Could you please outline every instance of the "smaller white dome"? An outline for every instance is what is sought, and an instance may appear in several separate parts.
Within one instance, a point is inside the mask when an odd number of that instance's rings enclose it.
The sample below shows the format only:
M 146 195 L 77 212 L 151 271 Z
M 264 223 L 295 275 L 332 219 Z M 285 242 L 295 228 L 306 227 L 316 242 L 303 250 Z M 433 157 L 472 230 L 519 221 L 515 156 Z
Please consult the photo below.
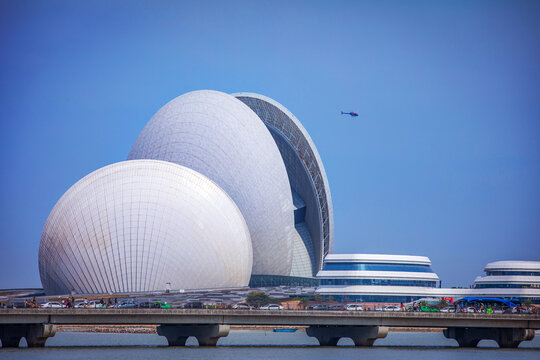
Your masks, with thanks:
M 177 164 L 154 160 L 135 160 L 113 164 L 97 170 L 80 180 L 65 193 L 55 206 L 45 224 L 39 248 L 39 267 L 42 284 L 47 294 L 136 292 L 164 290 L 169 282 L 172 289 L 189 289 L 239 287 L 248 285 L 252 267 L 252 247 L 249 231 L 241 212 L 231 198 L 215 183 L 200 173 Z

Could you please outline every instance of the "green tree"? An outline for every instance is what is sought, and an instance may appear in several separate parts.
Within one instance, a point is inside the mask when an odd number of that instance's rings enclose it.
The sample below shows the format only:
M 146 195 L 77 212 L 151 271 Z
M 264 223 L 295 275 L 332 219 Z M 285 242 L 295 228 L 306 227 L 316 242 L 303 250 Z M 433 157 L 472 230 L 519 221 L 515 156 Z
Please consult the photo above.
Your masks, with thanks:
M 258 292 L 254 291 L 247 294 L 246 301 L 250 306 L 259 307 L 266 304 L 270 302 L 270 297 L 266 294 L 263 292 Z

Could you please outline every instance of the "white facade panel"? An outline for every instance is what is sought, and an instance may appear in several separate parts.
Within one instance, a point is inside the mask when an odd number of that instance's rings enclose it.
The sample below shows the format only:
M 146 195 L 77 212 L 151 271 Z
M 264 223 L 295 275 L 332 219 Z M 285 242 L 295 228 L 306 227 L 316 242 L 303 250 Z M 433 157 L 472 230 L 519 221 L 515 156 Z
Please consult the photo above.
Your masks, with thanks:
M 475 284 L 488 284 L 492 283 L 505 284 L 527 284 L 533 286 L 540 286 L 540 276 L 526 276 L 508 275 L 506 276 L 502 275 L 500 276 L 489 276 L 477 277 L 475 280 Z
M 290 275 L 292 266 L 294 227 L 294 217 L 291 192 L 285 167 L 279 151 L 268 130 L 253 111 L 239 100 L 230 95 L 221 92 L 204 90 L 188 93 L 174 99 L 164 106 L 155 114 L 142 131 L 131 149 L 128 159 L 155 159 L 173 162 L 190 168 L 201 173 L 214 181 L 231 196 L 240 209 L 248 225 L 253 245 L 253 274 L 272 275 Z
M 329 184 L 323 164 L 315 145 L 308 133 L 301 123 L 286 107 L 274 100 L 263 95 L 252 93 L 242 92 L 231 94 L 239 99 L 251 108 L 270 131 L 280 151 L 286 166 L 291 187 L 302 199 L 306 206 L 305 223 L 310 234 L 312 251 L 315 256 L 315 262 L 312 266 L 314 270 L 312 275 L 322 268 L 323 258 L 332 251 L 333 243 L 333 211 Z
M 47 294 L 90 293 L 113 293 L 164 290 L 169 282 L 172 289 L 218 288 L 247 286 L 252 269 L 252 249 L 248 227 L 240 211 L 231 198 L 214 182 L 193 170 L 171 163 L 152 160 L 138 160 L 118 163 L 104 167 L 86 176 L 70 188 L 55 205 L 44 227 L 39 250 L 39 267 L 42 283 Z
M 540 261 L 498 261 L 492 262 L 487 264 L 484 270 L 486 271 L 502 270 L 511 271 L 540 271 Z
M 351 262 L 374 263 L 397 264 L 431 265 L 431 262 L 428 257 L 422 256 L 400 255 L 378 254 L 330 254 L 325 257 L 325 262 L 329 263 L 336 262 Z

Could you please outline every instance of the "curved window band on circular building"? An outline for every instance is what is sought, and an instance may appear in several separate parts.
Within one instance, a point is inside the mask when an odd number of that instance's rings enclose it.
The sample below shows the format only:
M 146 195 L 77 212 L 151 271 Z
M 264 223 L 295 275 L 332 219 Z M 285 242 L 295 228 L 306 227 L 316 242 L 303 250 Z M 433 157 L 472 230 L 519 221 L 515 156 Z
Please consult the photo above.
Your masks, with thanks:
M 305 220 L 311 239 L 309 246 L 313 246 L 315 255 L 313 267 L 313 276 L 322 268 L 324 257 L 331 252 L 333 240 L 333 220 L 330 190 L 322 162 L 310 137 L 298 120 L 282 105 L 267 97 L 252 93 L 237 93 L 233 95 L 252 109 L 267 126 L 279 147 L 284 159 L 291 182 L 291 186 L 295 192 L 299 194 L 308 207 L 307 214 Z M 304 175 L 309 177 L 310 186 L 300 186 Z M 298 173 L 302 167 L 305 174 L 300 175 Z M 287 143 L 286 147 L 281 143 Z
M 487 271 L 486 274 L 488 276 L 503 276 L 508 275 L 527 276 L 540 276 L 540 272 L 530 271 Z
M 494 283 L 496 284 L 477 284 L 473 287 L 476 288 L 536 288 L 540 287 L 540 286 L 531 284 L 519 284 L 499 283 L 500 284 Z
M 321 285 L 370 285 L 393 286 L 408 286 L 431 287 L 436 287 L 437 281 L 411 280 L 405 280 L 383 279 L 321 279 Z
M 324 265 L 323 271 L 388 271 L 411 272 L 426 272 L 433 273 L 433 271 L 428 265 L 404 264 L 399 264 L 371 263 L 355 263 L 351 262 L 329 263 L 329 262 Z

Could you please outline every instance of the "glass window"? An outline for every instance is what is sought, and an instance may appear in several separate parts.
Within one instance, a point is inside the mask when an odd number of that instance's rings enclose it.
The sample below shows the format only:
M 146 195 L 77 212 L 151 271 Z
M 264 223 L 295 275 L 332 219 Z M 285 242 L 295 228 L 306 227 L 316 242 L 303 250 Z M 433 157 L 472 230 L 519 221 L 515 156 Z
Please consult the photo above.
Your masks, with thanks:
M 321 279 L 321 285 L 374 285 L 397 286 L 409 286 L 432 287 L 436 287 L 437 281 L 415 280 L 407 280 L 385 279 Z
M 412 272 L 433 272 L 431 268 L 427 265 L 399 264 L 373 263 L 357 263 L 347 262 L 333 263 L 325 263 L 323 270 L 336 271 L 342 270 L 351 271 L 389 271 Z
M 489 284 L 477 284 L 476 283 L 475 288 L 528 288 L 535 287 L 534 285 L 528 284 L 518 284 L 498 283 L 491 283 Z
M 540 276 L 540 272 L 530 271 L 488 271 L 486 272 L 487 276 L 513 275 L 530 276 Z

